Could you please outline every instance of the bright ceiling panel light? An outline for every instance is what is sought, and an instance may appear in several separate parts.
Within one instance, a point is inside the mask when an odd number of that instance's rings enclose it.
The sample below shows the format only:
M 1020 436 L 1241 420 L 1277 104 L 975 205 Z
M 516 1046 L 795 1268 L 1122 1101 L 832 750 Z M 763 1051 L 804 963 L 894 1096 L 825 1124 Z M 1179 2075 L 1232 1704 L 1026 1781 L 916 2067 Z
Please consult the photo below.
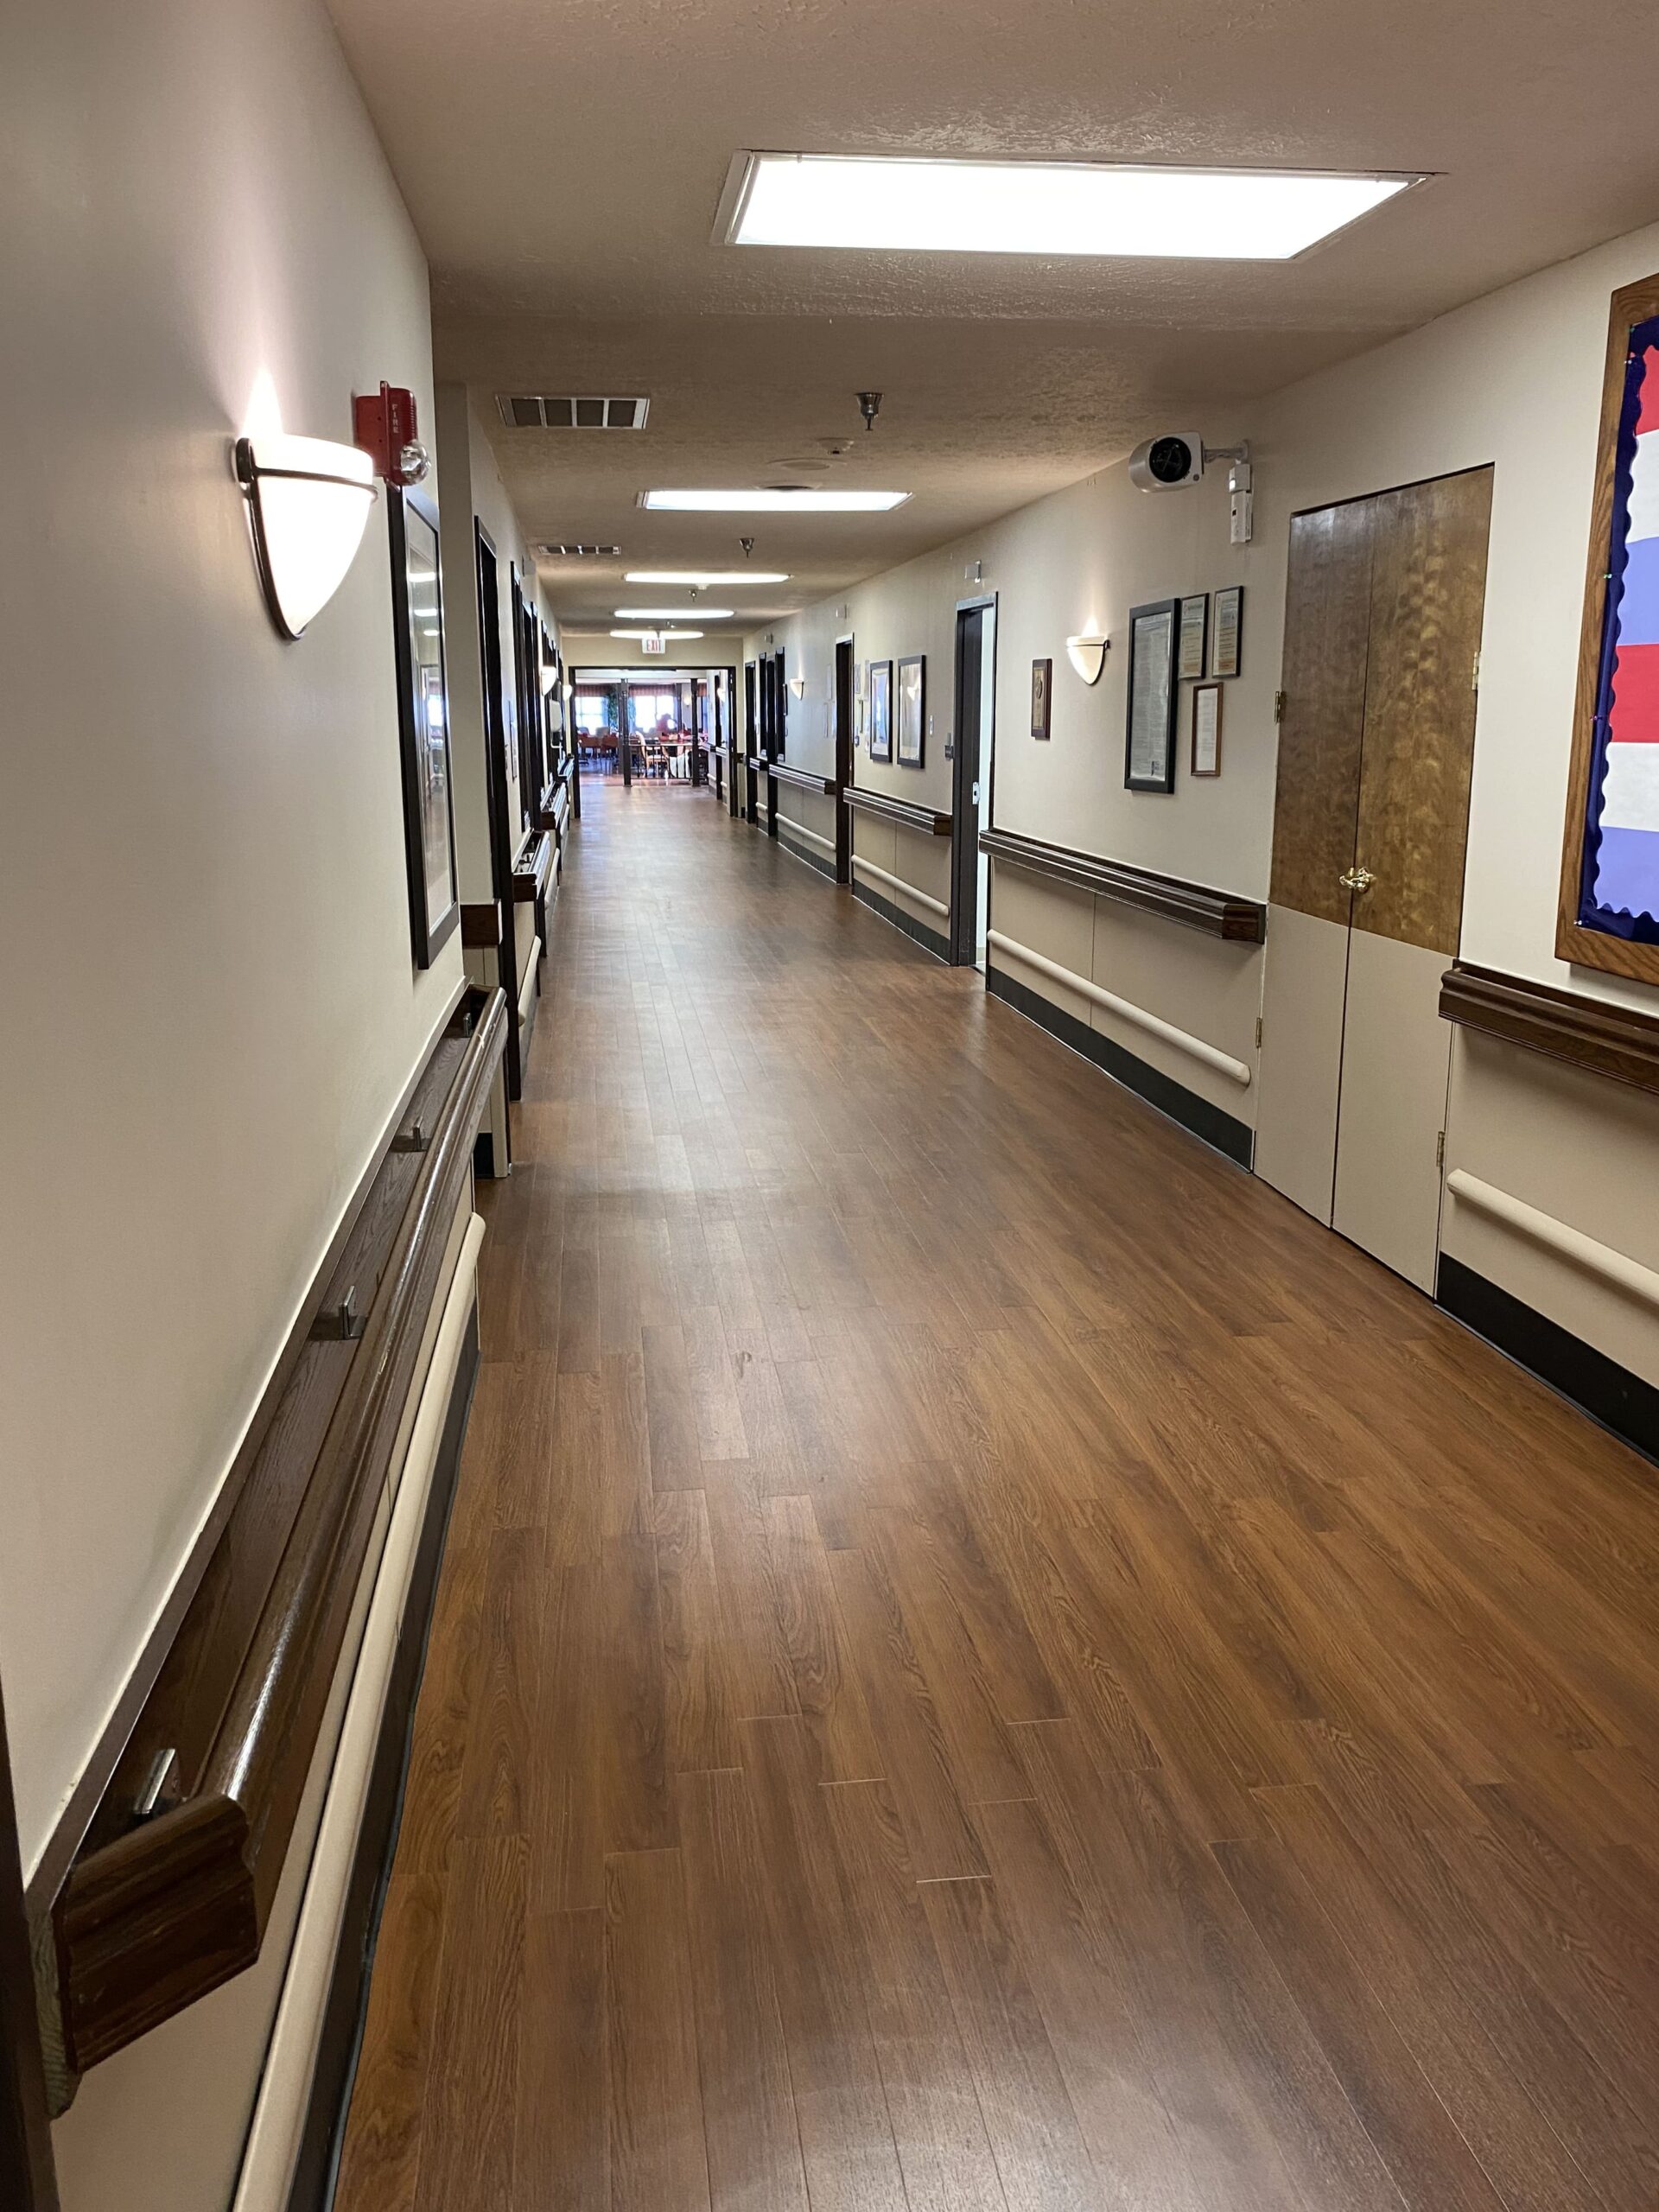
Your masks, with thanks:
M 683 640 L 701 638 L 703 633 L 700 629 L 613 628 L 609 633 L 612 638 L 639 641 L 648 639 L 661 639 L 667 641 Z
M 887 512 L 899 505 L 912 495 L 899 491 L 838 491 L 808 489 L 654 489 L 640 495 L 641 505 L 658 511 L 784 513 L 800 512 L 843 513 Z
M 730 620 L 734 614 L 733 609 L 710 607 L 664 608 L 629 607 L 614 610 L 617 619 L 669 622 L 696 618 L 705 621 Z
M 626 571 L 623 581 L 631 585 L 671 586 L 700 588 L 727 588 L 751 585 L 777 585 L 791 581 L 788 572 L 677 570 L 673 571 Z
M 1295 257 L 1416 182 L 1421 175 L 1182 168 L 1114 164 L 759 154 L 741 156 L 724 238 L 742 245 L 1185 258 L 1286 260 Z
M 276 434 L 239 437 L 234 447 L 234 469 L 249 503 L 258 571 L 272 617 L 283 637 L 296 640 L 343 582 L 359 548 L 375 497 L 372 459 L 359 448 L 309 437 Z

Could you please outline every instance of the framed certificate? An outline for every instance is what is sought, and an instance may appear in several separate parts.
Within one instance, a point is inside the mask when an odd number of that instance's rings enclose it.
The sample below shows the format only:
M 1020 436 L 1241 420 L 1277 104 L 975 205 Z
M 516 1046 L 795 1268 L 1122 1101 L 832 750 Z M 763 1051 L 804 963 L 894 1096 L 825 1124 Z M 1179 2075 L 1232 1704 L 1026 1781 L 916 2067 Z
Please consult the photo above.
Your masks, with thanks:
M 924 765 L 925 678 L 925 657 L 916 657 L 899 660 L 898 664 L 898 694 L 897 757 L 899 765 L 920 769 Z
M 893 663 L 890 659 L 869 663 L 868 754 L 872 761 L 891 761 L 893 756 L 891 709 L 893 676 Z
M 1129 614 L 1129 664 L 1126 746 L 1125 787 L 1132 791 L 1171 791 L 1174 787 L 1178 647 L 1180 601 L 1173 599 L 1131 608 Z
M 1178 661 L 1178 675 L 1182 681 L 1195 681 L 1204 677 L 1209 615 L 1209 596 L 1207 593 L 1183 597 L 1180 602 L 1179 639 Z
M 1239 675 L 1241 650 L 1243 585 L 1218 590 L 1214 594 L 1214 614 L 1210 648 L 1208 675 L 1214 679 L 1231 678 Z
M 1223 688 L 1218 683 L 1206 683 L 1193 687 L 1192 713 L 1190 773 L 1196 778 L 1217 777 L 1220 772 L 1220 756 Z

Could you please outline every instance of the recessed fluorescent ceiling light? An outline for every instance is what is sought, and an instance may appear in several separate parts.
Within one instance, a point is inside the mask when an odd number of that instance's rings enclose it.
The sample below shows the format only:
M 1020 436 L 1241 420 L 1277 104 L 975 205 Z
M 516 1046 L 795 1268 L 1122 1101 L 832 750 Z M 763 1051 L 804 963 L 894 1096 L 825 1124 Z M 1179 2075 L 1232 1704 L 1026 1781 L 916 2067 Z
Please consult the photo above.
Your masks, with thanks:
M 909 493 L 892 491 L 755 490 L 656 489 L 642 494 L 640 504 L 650 509 L 686 512 L 887 512 L 909 499 Z
M 633 585 L 672 586 L 702 588 L 779 584 L 790 580 L 788 572 L 743 571 L 628 571 L 623 581 Z
M 666 640 L 678 640 L 701 638 L 703 633 L 700 629 L 673 629 L 663 630 L 635 628 L 613 628 L 609 633 L 613 639 L 639 640 L 659 637 Z
M 754 154 L 749 156 L 727 237 L 736 245 L 1075 255 L 1287 260 L 1421 179 L 1418 176 L 1183 168 L 1121 165 Z
M 621 607 L 614 611 L 618 620 L 673 621 L 697 617 L 706 621 L 728 620 L 733 618 L 734 609 L 715 607 L 686 607 L 667 608 L 643 607 Z

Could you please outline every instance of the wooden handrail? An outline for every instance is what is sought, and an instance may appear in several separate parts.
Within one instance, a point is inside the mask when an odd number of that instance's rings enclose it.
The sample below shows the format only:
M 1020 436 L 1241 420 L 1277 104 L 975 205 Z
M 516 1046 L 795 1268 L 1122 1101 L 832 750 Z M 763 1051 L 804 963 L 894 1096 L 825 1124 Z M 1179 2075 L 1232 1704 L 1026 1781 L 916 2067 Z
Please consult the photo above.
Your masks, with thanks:
M 952 834 L 953 816 L 880 793 L 849 785 L 842 787 L 841 796 L 846 806 L 896 823 L 922 835 L 947 837 Z
M 980 833 L 979 849 L 1001 861 L 1230 942 L 1262 943 L 1266 936 L 1266 907 L 1262 903 L 1207 887 L 1006 831 L 992 830 Z
M 1613 1002 L 1561 990 L 1522 977 L 1458 963 L 1442 976 L 1439 1008 L 1443 1019 L 1649 1092 L 1659 1092 L 1659 1018 Z
M 765 763 L 767 772 L 776 781 L 821 795 L 833 797 L 838 788 L 834 779 L 810 773 L 778 761 Z
M 130 1772 L 123 1803 L 106 1802 L 53 1907 L 58 1986 L 52 1993 L 63 2069 L 72 2079 L 256 1961 L 325 1714 L 454 1216 L 507 1027 L 505 997 L 497 988 L 474 1014 L 459 1064 L 421 1144 L 411 1186 L 396 1220 L 359 1339 L 318 1347 L 330 1357 L 327 1375 L 296 1377 L 273 1427 L 304 1428 L 304 1397 L 339 1378 L 324 1431 L 259 1609 L 182 1800 L 121 1833 L 131 1815 Z M 213 1623 L 195 1617 L 226 1602 L 210 1574 L 176 1639 L 197 1663 L 213 1642 Z M 247 1538 L 237 1516 L 262 1510 L 250 1485 L 220 1540 L 232 1556 Z

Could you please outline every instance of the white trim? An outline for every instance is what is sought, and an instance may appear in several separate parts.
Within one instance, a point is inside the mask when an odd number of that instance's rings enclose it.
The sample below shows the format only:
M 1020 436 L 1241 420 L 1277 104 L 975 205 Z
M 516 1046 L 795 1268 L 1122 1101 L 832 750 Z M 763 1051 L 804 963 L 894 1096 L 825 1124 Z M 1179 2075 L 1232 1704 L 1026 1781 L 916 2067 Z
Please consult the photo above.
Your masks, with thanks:
M 915 900 L 937 914 L 948 918 L 949 909 L 946 904 L 910 883 L 900 879 L 860 855 L 855 855 L 852 860 L 853 869 L 864 873 Z
M 834 841 L 824 837 L 794 817 L 780 813 L 778 817 L 779 830 L 785 829 L 806 839 L 833 856 L 836 851 Z
M 1659 1273 L 1459 1168 L 1451 1171 L 1445 1182 L 1447 1192 L 1462 1204 L 1529 1239 L 1649 1306 L 1659 1310 Z
M 311 2086 L 319 2036 L 340 1936 L 340 1922 L 366 1800 L 409 1585 L 475 1291 L 477 1258 L 485 1224 L 473 1214 L 465 1230 L 397 1486 L 366 1618 L 232 2212 L 278 2212 L 286 2206 Z
M 993 929 L 987 931 L 987 945 L 1007 954 L 1202 1063 L 1244 1089 L 1250 1087 L 1254 1073 L 1247 1064 L 1033 950 Z

